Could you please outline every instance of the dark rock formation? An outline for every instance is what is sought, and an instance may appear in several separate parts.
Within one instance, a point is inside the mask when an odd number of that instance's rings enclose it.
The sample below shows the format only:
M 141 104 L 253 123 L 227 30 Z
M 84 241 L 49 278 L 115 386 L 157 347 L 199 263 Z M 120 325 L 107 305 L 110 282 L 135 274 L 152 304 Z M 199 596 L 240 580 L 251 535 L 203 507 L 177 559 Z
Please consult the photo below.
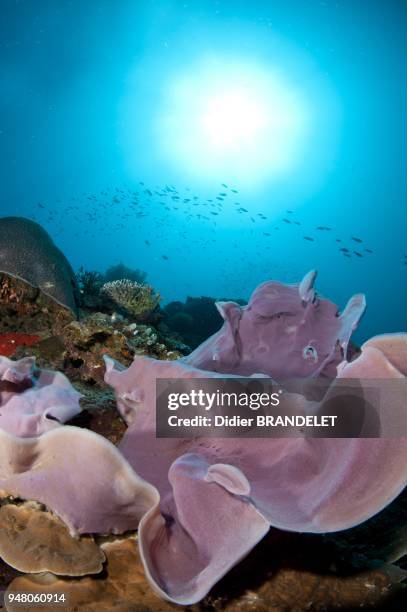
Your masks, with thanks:
M 165 323 L 171 330 L 180 334 L 185 341 L 187 345 L 194 349 L 210 336 L 218 331 L 222 326 L 223 320 L 215 304 L 218 301 L 230 301 L 223 298 L 219 300 L 216 298 L 202 296 L 200 297 L 187 297 L 186 302 L 175 301 L 168 303 L 163 310 Z M 242 306 L 246 303 L 242 300 L 233 300 Z

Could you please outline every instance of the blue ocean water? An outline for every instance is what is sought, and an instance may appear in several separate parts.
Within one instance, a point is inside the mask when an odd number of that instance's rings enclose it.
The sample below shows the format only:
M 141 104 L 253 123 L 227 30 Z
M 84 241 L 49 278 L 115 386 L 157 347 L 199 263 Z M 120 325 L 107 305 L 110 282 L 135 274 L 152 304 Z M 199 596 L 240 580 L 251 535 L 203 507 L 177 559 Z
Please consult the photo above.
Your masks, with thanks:
M 306 1 L 125 0 L 39 0 L 2 0 L 0 24 L 0 215 L 23 215 L 36 220 L 46 228 L 74 266 L 103 271 L 118 262 L 147 271 L 148 281 L 162 294 L 164 302 L 192 295 L 247 298 L 258 283 L 271 279 L 296 283 L 312 267 L 319 271 L 317 290 L 343 307 L 352 293 L 365 292 L 368 308 L 355 338 L 360 341 L 378 333 L 407 330 L 407 236 L 405 150 L 407 91 L 406 68 L 407 46 L 407 6 L 398 0 Z

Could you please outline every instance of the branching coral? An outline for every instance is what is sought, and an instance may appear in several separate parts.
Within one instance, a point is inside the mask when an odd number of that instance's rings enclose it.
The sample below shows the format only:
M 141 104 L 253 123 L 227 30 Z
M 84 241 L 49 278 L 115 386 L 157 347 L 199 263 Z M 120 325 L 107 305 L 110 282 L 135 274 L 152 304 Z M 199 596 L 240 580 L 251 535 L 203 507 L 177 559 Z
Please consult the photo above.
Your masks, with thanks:
M 160 299 L 160 295 L 150 286 L 126 279 L 109 282 L 104 284 L 101 290 L 103 294 L 109 298 L 116 306 L 135 318 L 141 318 L 145 317 L 150 313 L 158 306 Z

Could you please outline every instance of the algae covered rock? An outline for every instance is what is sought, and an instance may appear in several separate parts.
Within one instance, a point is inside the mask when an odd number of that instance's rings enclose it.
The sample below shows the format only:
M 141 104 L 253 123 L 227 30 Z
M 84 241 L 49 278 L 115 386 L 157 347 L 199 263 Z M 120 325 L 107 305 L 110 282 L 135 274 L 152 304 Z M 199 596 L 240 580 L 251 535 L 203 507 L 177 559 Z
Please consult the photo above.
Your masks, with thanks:
M 0 335 L 14 333 L 48 335 L 49 333 L 58 334 L 68 323 L 76 318 L 76 314 L 71 310 L 59 304 L 52 298 L 45 294 L 38 288 L 31 285 L 27 282 L 8 274 L 0 272 Z

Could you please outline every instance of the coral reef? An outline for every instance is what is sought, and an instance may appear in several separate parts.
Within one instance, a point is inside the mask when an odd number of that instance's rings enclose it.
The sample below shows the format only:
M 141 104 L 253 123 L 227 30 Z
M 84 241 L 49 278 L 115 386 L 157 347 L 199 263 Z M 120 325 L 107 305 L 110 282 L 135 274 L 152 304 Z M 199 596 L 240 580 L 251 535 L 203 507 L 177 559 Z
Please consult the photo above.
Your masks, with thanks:
M 0 221 L 0 243 L 2 247 L 0 251 L 0 272 L 19 278 L 39 289 L 58 303 L 77 314 L 77 300 L 78 294 L 76 277 L 68 261 L 61 251 L 57 248 L 45 230 L 38 224 L 28 219 L 21 217 L 2 217 Z
M 145 320 L 158 306 L 160 299 L 160 295 L 150 286 L 126 279 L 122 279 L 105 283 L 101 288 L 101 292 L 119 309 L 134 319 L 141 320 Z
M 106 353 L 125 364 L 130 364 L 135 354 L 147 354 L 160 359 L 175 359 L 181 356 L 182 345 L 160 334 L 154 327 L 140 323 L 129 323 L 124 321 L 112 322 L 110 317 L 100 313 L 96 313 L 79 322 L 75 321 L 68 325 L 64 330 L 62 351 L 65 370 L 72 380 L 80 380 L 91 383 L 103 381 L 104 366 L 103 357 Z M 39 347 L 42 353 L 42 343 Z
M 29 346 L 22 342 L 11 344 L 7 339 L 5 345 L 8 353 L 12 352 L 14 357 L 19 358 L 29 355 L 36 356 L 39 366 L 52 369 L 63 370 L 70 380 L 90 384 L 103 384 L 104 370 L 103 354 L 108 354 L 128 366 L 136 354 L 149 355 L 159 359 L 176 359 L 188 353 L 190 349 L 165 330 L 141 323 L 131 323 L 124 319 L 112 320 L 111 316 L 97 312 L 82 317 L 79 321 L 74 320 L 59 326 L 55 331 L 43 329 L 37 341 Z
M 326 545 L 319 536 L 292 534 L 272 530 L 252 553 L 227 575 L 201 603 L 187 608 L 189 612 L 201 612 L 207 610 L 230 612 L 251 610 L 257 612 L 288 610 L 311 610 L 316 611 L 370 609 L 379 606 L 386 610 L 397 610 L 395 599 L 403 595 L 394 571 L 389 567 L 359 570 L 342 564 L 339 556 L 332 545 Z M 158 598 L 148 585 L 134 537 L 125 538 L 99 544 L 106 557 L 105 572 L 101 575 L 70 579 L 49 574 L 35 574 L 15 577 L 7 590 L 11 593 L 25 592 L 41 594 L 46 593 L 67 593 L 68 606 L 58 604 L 58 609 L 65 611 L 78 609 L 86 611 L 97 610 L 101 612 L 174 612 L 174 605 Z M 47 612 L 49 606 L 36 606 L 39 612 Z M 22 610 L 21 606 L 8 606 L 8 610 Z
M 44 332 L 58 334 L 63 327 L 75 318 L 72 311 L 60 305 L 40 290 L 21 280 L 0 272 L 0 334 L 15 333 L 34 335 L 40 335 Z
M 112 302 L 107 293 L 102 290 L 104 284 L 119 281 L 130 281 L 137 284 L 144 285 L 147 274 L 141 270 L 129 268 L 121 263 L 107 269 L 104 274 L 94 270 L 87 270 L 82 267 L 78 270 L 77 278 L 80 294 L 80 300 L 82 308 L 92 311 L 111 312 Z
M 311 272 L 296 286 L 267 282 L 256 289 L 247 306 L 229 302 L 216 304 L 225 324 L 212 337 L 185 358 L 186 347 L 161 324 L 154 326 L 125 315 L 101 313 L 84 314 L 80 321 L 61 319 L 47 330 L 42 327 L 33 346 L 19 345 L 13 354 L 17 361 L 0 356 L 0 528 L 0 554 L 15 570 L 45 574 L 19 577 L 9 569 L 6 573 L 10 591 L 67 592 L 71 605 L 110 610 L 137 609 L 168 610 L 172 607 L 147 590 L 147 580 L 162 599 L 188 606 L 200 601 L 214 609 L 267 609 L 305 605 L 319 609 L 377 603 L 406 575 L 391 562 L 403 551 L 403 534 L 387 529 L 397 543 L 373 550 L 370 542 L 356 574 L 347 573 L 342 542 L 356 537 L 355 529 L 394 500 L 406 484 L 407 440 L 388 436 L 399 428 L 406 400 L 398 385 L 386 385 L 386 381 L 405 382 L 407 374 L 407 336 L 394 334 L 370 339 L 356 356 L 348 350 L 351 335 L 366 307 L 363 295 L 353 297 L 339 317 L 336 305 L 317 296 L 313 287 L 315 272 Z M 324 379 L 327 398 L 344 380 L 356 379 L 362 388 L 368 379 L 383 381 L 374 405 L 379 421 L 378 438 L 156 438 L 156 378 L 190 379 L 256 376 L 261 373 L 283 382 L 291 377 Z M 316 411 L 325 398 L 316 401 L 301 397 L 303 412 Z M 208 595 L 209 590 L 262 540 L 255 551 Z M 306 552 L 311 548 L 321 553 L 311 564 Z M 61 368 L 78 389 L 63 375 L 45 368 Z M 18 303 L 24 322 L 25 297 Z M 187 330 L 189 323 L 181 308 L 181 321 Z M 334 532 L 353 527 L 340 539 Z M 278 530 L 333 535 L 301 535 Z M 383 528 L 383 513 L 373 519 Z M 254 578 L 241 581 L 242 571 Z M 133 530 L 138 529 L 138 554 Z M 43 538 L 48 528 L 53 537 Z M 126 534 L 115 540 L 111 534 Z M 115 402 L 120 414 L 113 415 Z

